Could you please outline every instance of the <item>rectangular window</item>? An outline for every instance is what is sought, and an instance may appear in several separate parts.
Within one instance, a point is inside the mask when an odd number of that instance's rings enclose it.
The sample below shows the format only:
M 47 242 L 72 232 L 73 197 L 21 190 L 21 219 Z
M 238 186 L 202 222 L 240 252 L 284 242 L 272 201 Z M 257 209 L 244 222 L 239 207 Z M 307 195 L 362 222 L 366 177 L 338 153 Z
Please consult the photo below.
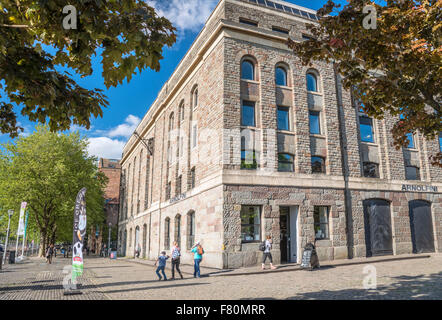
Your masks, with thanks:
M 261 221 L 260 212 L 260 206 L 242 206 L 240 215 L 241 217 L 241 238 L 242 242 L 253 242 L 261 240 L 260 229 L 260 219 Z
M 442 152 L 442 133 L 439 133 L 439 142 L 440 152 Z
M 258 27 L 258 23 L 257 22 L 242 18 L 240 18 L 239 21 L 240 23 L 256 27 Z
M 190 188 L 193 189 L 195 186 L 195 168 L 194 166 L 191 170 L 190 184 Z
M 320 112 L 316 111 L 309 111 L 309 116 L 310 130 L 310 134 L 321 134 L 320 117 Z
M 325 166 L 325 160 L 323 157 L 313 156 L 312 158 L 311 156 L 312 173 L 316 174 L 317 173 L 321 173 L 325 174 L 326 173 Z
M 176 195 L 180 195 L 182 192 L 182 177 L 181 175 L 177 178 L 176 187 Z
M 329 239 L 329 207 L 321 206 L 314 206 L 314 222 L 315 238 L 316 240 Z
M 195 148 L 197 144 L 197 125 L 195 124 L 193 125 L 192 134 L 192 148 Z
M 360 116 L 360 126 L 361 140 L 364 142 L 369 142 L 374 143 L 373 126 L 373 122 L 371 118 L 364 116 Z
M 244 126 L 249 126 L 254 127 L 255 125 L 255 103 L 246 101 L 243 101 L 241 111 L 241 125 Z
M 166 200 L 169 200 L 171 196 L 171 182 L 168 182 L 166 188 Z
M 363 165 L 363 171 L 364 177 L 377 178 L 379 178 L 379 164 L 375 163 L 368 162 L 364 162 Z
M 289 109 L 288 107 L 284 107 L 278 106 L 277 111 L 277 120 L 278 130 L 290 130 L 289 115 Z
M 293 155 L 280 153 L 279 155 L 278 153 L 278 171 L 283 172 L 293 172 L 294 170 L 294 157 L 292 156 Z
M 241 150 L 241 169 L 257 169 L 256 153 L 255 150 Z
M 281 33 L 288 35 L 289 33 L 289 31 L 288 30 L 273 26 L 272 29 L 273 31 Z
M 407 148 L 413 149 L 415 148 L 414 137 L 412 133 L 408 133 L 406 134 L 408 143 L 407 144 Z
M 418 167 L 412 166 L 406 166 L 405 168 L 406 180 L 420 180 L 420 170 Z

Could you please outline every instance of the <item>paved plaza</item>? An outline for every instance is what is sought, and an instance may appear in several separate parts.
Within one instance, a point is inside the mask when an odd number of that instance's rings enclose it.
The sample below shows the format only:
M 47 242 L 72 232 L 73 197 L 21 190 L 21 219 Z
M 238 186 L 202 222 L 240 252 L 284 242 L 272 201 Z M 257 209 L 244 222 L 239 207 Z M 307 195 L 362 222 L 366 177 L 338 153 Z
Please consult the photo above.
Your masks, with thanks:
M 190 266 L 183 266 L 184 280 L 158 281 L 154 267 L 149 263 L 142 263 L 127 259 L 110 260 L 105 258 L 89 257 L 85 258 L 85 273 L 80 279 L 82 295 L 63 296 L 63 278 L 69 275 L 63 273 L 64 267 L 70 265 L 70 259 L 60 257 L 54 258 L 53 265 L 47 265 L 42 258 L 30 258 L 23 263 L 12 265 L 7 264 L 0 273 L 0 300 L 21 299 L 85 299 L 89 300 L 124 299 L 138 300 L 143 299 L 151 300 L 164 299 L 200 300 L 215 299 L 332 299 L 442 299 L 442 254 L 432 254 L 428 257 L 424 256 L 417 259 L 411 259 L 349 265 L 331 264 L 324 264 L 320 270 L 310 271 L 300 270 L 296 267 L 281 266 L 274 272 L 261 273 L 259 267 L 223 272 L 202 268 L 206 275 L 199 279 L 193 279 Z M 364 268 L 376 273 L 377 289 L 364 289 Z M 170 277 L 170 270 L 166 270 L 166 275 Z M 340 261 L 342 264 L 351 260 Z

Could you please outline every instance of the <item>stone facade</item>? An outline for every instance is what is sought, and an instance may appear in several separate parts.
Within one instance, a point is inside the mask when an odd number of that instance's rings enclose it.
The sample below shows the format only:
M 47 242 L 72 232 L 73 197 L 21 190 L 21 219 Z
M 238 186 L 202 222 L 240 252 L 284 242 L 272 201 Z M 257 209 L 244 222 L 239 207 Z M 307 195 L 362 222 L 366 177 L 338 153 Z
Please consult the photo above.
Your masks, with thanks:
M 258 250 L 259 242 L 269 235 L 273 238 L 273 257 L 276 262 L 293 259 L 299 263 L 304 245 L 315 240 L 321 261 L 367 256 L 367 199 L 383 199 L 389 203 L 391 230 L 392 254 L 412 253 L 413 247 L 409 203 L 414 200 L 424 200 L 430 203 L 434 250 L 442 251 L 442 207 L 440 193 L 442 186 L 442 169 L 431 166 L 428 160 L 440 147 L 437 140 L 427 141 L 417 132 L 414 148 L 394 149 L 391 129 L 397 119 L 388 115 L 383 121 L 373 120 L 373 142 L 362 142 L 359 109 L 352 99 L 351 92 L 343 89 L 332 65 L 320 61 L 306 67 L 286 46 L 287 35 L 300 42 L 307 33 L 305 25 L 313 20 L 240 0 L 221 0 L 192 46 L 160 93 L 123 150 L 120 192 L 119 249 L 121 255 L 133 256 L 138 243 L 142 249 L 141 257 L 154 260 L 160 251 L 170 248 L 174 240 L 180 241 L 183 263 L 192 263 L 191 244 L 200 239 L 206 251 L 204 262 L 208 267 L 231 268 L 259 264 L 262 253 Z M 255 126 L 241 126 L 241 106 L 244 101 L 254 103 Z M 241 149 L 253 149 L 257 163 L 255 170 L 242 170 Z M 293 172 L 278 172 L 278 158 L 280 154 L 293 155 Z M 289 130 L 278 130 L 277 107 L 286 107 L 289 115 Z M 255 75 L 253 80 L 241 80 L 241 65 L 244 59 L 253 62 Z M 255 206 L 260 218 L 253 223 L 246 223 L 240 212 L 247 206 Z M 320 133 L 310 134 L 309 112 L 319 113 Z M 283 86 L 275 84 L 275 69 L 278 65 L 287 72 L 287 83 Z M 312 173 L 311 157 L 323 157 L 325 173 Z M 364 177 L 365 162 L 377 163 L 378 177 Z M 419 167 L 420 180 L 406 180 L 405 166 Z M 306 73 L 315 74 L 318 88 L 317 92 L 307 91 Z M 287 209 L 292 217 L 288 235 L 284 227 Z M 246 240 L 245 231 L 252 227 L 255 233 L 253 241 Z M 328 221 L 318 220 L 318 210 L 325 210 Z M 312 10 L 274 1 L 312 14 Z M 287 30 L 289 35 L 274 31 L 275 27 Z M 325 238 L 318 231 L 319 227 L 328 232 Z

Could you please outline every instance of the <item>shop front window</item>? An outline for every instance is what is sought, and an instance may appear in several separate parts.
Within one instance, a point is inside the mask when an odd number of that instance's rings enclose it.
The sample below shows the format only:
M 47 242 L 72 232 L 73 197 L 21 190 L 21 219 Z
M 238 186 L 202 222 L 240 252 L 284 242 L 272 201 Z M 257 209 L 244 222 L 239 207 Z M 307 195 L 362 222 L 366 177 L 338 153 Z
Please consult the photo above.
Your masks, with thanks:
M 242 206 L 240 215 L 241 217 L 241 238 L 242 242 L 253 242 L 261 240 L 260 229 L 260 206 Z

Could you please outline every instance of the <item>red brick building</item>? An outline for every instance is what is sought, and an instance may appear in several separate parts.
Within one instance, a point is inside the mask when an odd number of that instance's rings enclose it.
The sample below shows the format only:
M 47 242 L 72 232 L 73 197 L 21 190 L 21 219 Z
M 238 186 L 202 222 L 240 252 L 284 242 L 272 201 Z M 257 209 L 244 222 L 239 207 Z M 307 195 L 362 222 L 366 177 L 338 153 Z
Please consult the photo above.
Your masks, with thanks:
M 121 166 L 119 160 L 99 158 L 99 171 L 103 172 L 107 176 L 109 180 L 105 190 L 105 196 L 106 202 L 105 206 L 106 216 L 106 223 L 108 226 L 109 222 L 113 225 L 111 226 L 116 226 L 118 222 L 119 195 L 120 185 Z

